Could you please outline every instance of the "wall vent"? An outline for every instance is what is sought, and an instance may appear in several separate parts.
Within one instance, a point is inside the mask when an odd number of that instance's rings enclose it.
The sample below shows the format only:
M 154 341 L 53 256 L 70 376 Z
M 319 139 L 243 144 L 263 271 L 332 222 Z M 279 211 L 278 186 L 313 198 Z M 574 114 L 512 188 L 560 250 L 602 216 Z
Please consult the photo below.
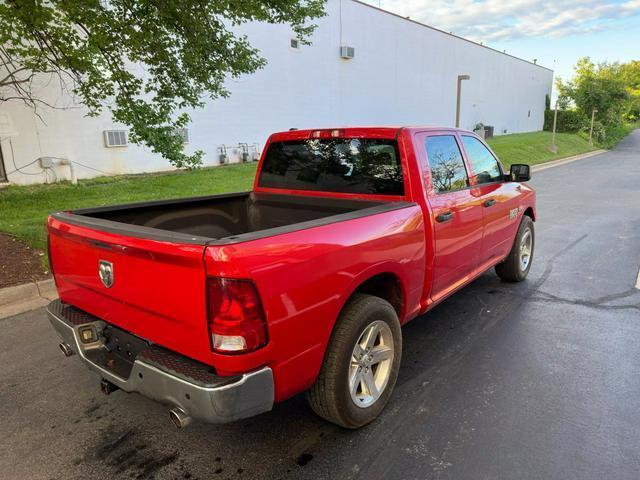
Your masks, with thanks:
M 184 144 L 188 144 L 190 141 L 190 136 L 189 129 L 187 128 L 179 128 L 175 130 L 175 134 L 181 137 Z
M 340 57 L 344 59 L 353 59 L 355 56 L 355 48 L 353 47 L 345 46 L 341 46 L 340 49 Z
M 127 137 L 127 132 L 124 130 L 106 130 L 103 132 L 104 136 L 104 140 L 106 148 L 119 147 L 123 147 L 127 146 L 128 142 Z

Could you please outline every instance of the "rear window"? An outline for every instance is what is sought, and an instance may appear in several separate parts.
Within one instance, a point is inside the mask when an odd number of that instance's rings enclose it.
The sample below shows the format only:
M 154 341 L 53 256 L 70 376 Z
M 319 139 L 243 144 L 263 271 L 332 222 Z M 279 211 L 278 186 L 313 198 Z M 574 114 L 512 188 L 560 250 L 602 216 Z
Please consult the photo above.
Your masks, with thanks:
M 344 138 L 328 138 L 278 142 L 271 143 L 266 153 L 258 181 L 259 187 L 362 194 L 403 195 L 404 191 L 402 170 L 397 152 L 396 142 L 391 140 Z

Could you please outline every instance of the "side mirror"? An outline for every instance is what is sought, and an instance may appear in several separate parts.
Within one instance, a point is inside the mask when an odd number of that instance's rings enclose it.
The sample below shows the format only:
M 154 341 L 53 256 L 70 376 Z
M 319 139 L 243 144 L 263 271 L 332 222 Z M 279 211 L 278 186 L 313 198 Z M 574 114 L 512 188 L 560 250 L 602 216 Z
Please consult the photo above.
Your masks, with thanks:
M 530 166 L 525 164 L 512 164 L 510 167 L 510 171 L 509 176 L 511 181 L 516 182 L 525 182 L 531 180 Z

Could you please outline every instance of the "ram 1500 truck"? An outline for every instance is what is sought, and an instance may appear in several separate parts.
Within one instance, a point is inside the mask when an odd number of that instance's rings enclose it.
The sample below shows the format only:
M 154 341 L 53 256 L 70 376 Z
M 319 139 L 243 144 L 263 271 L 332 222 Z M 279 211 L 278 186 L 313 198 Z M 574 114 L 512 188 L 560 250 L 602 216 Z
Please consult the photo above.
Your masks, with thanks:
M 311 408 L 323 418 L 350 429 L 363 426 L 378 416 L 391 395 L 398 373 L 402 349 L 401 325 L 423 313 L 492 267 L 505 282 L 523 281 L 531 266 L 534 244 L 535 194 L 524 182 L 530 178 L 528 165 L 512 165 L 508 173 L 487 145 L 471 132 L 446 128 L 386 128 L 378 127 L 288 131 L 271 135 L 263 151 L 252 191 L 55 213 L 48 218 L 49 257 L 60 299 L 48 305 L 48 317 L 62 339 L 60 347 L 66 356 L 75 354 L 101 378 L 102 391 L 136 392 L 170 406 L 170 419 L 180 428 L 194 419 L 214 423 L 231 421 L 269 411 L 275 403 L 306 391 Z

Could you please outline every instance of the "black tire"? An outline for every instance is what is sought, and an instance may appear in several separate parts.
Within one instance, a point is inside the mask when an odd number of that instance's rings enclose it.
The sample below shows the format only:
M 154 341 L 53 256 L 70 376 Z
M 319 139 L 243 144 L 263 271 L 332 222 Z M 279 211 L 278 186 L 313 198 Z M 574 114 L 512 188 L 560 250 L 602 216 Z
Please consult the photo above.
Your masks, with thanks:
M 373 421 L 383 410 L 391 395 L 397 379 L 402 351 L 402 338 L 400 325 L 396 311 L 390 303 L 378 297 L 358 294 L 353 297 L 345 307 L 337 321 L 328 346 L 320 373 L 314 385 L 306 394 L 309 404 L 316 414 L 325 419 L 340 426 L 351 429 L 359 428 Z M 349 388 L 349 374 L 354 348 L 364 331 L 375 321 L 382 321 L 388 325 L 393 338 L 393 357 L 389 365 L 389 375 L 386 385 L 381 391 L 379 398 L 368 407 L 358 406 L 352 398 Z
M 502 263 L 495 265 L 495 270 L 497 274 L 503 281 L 512 282 L 521 282 L 526 278 L 531 267 L 533 259 L 535 243 L 535 238 L 534 223 L 530 217 L 525 215 L 522 219 L 512 248 L 506 259 Z M 525 268 L 521 266 L 522 240 L 528 233 L 531 237 L 530 254 L 529 259 Z

